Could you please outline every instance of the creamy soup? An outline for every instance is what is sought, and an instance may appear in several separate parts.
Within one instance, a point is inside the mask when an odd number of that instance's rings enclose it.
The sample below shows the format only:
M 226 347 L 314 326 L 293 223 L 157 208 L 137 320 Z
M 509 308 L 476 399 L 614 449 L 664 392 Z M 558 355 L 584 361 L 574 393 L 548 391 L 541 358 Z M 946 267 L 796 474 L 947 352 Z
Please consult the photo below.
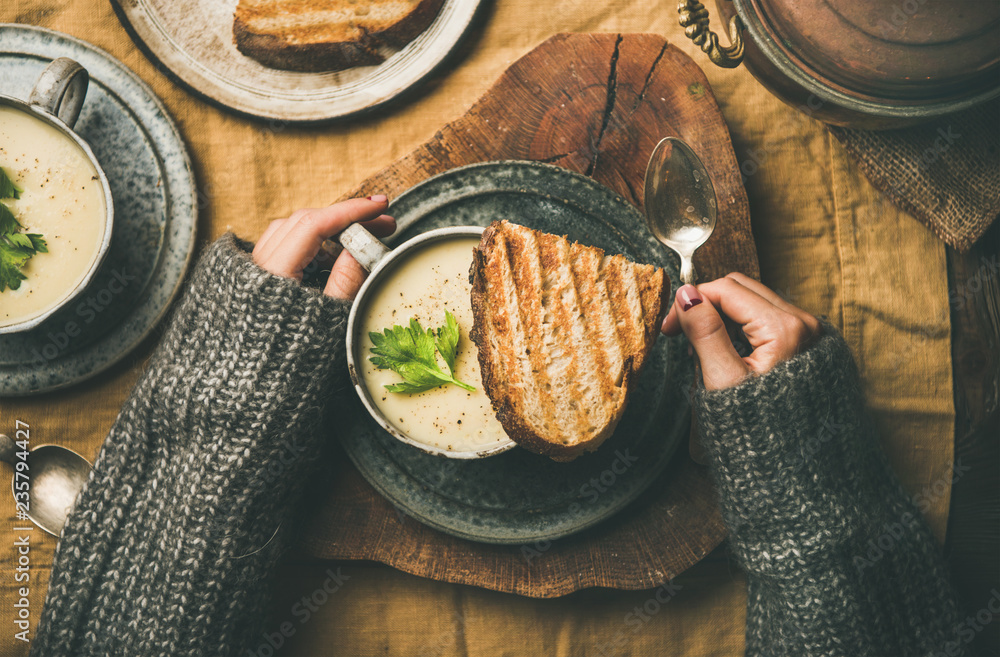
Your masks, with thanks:
M 482 386 L 476 347 L 469 337 L 473 321 L 470 297 L 469 269 L 472 262 L 472 251 L 479 241 L 477 237 L 459 237 L 432 243 L 413 252 L 384 279 L 367 304 L 363 314 L 360 370 L 366 386 L 377 406 L 387 420 L 415 441 L 449 451 L 479 451 L 508 443 L 509 439 L 493 414 L 491 403 Z M 473 393 L 451 384 L 420 393 L 410 394 L 388 392 L 383 385 L 401 382 L 400 376 L 394 371 L 376 369 L 368 360 L 372 344 L 367 334 L 396 325 L 408 325 L 410 318 L 415 317 L 425 329 L 444 326 L 446 309 L 456 317 L 460 332 L 454 377 L 477 388 Z
M 0 326 L 15 324 L 36 317 L 65 299 L 87 274 L 98 254 L 106 228 L 106 209 L 104 193 L 97 171 L 83 150 L 73 141 L 45 122 L 17 109 L 0 105 L 0 165 L 21 189 L 20 199 L 4 200 L 26 232 L 41 234 L 47 243 L 48 253 L 36 253 L 22 270 L 26 278 L 17 290 L 6 289 L 0 293 Z

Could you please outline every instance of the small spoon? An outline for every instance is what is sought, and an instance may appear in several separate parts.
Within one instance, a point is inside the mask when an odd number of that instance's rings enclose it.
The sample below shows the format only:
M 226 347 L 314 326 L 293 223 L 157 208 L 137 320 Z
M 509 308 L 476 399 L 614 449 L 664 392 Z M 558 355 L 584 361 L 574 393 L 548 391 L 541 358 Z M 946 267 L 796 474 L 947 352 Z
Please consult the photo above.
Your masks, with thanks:
M 661 140 L 654 149 L 647 166 L 644 185 L 644 205 L 647 224 L 650 230 L 659 241 L 676 252 L 681 258 L 680 278 L 683 284 L 696 284 L 697 277 L 692 260 L 695 250 L 709 239 L 715 228 L 717 216 L 717 207 L 714 186 L 701 160 L 685 142 L 676 138 L 668 137 Z M 692 413 L 692 424 L 689 436 L 689 454 L 696 463 L 705 465 L 707 460 L 696 435 L 697 418 Z
M 656 238 L 679 255 L 681 260 L 680 277 L 683 284 L 694 284 L 697 278 L 692 259 L 695 250 L 707 241 L 716 227 L 717 209 L 714 187 L 702 161 L 684 141 L 668 136 L 659 142 L 652 153 L 646 170 L 644 186 L 644 206 L 647 225 Z
M 16 476 L 17 463 L 22 461 L 17 454 L 20 450 L 8 436 L 0 433 L 0 459 L 15 467 L 15 474 L 12 483 L 12 490 L 17 501 L 18 484 L 25 481 L 30 483 L 28 494 L 28 518 L 46 532 L 58 537 L 75 502 L 76 497 L 86 481 L 92 468 L 90 463 L 83 457 L 70 449 L 54 445 L 41 445 L 31 450 L 28 455 L 28 480 Z

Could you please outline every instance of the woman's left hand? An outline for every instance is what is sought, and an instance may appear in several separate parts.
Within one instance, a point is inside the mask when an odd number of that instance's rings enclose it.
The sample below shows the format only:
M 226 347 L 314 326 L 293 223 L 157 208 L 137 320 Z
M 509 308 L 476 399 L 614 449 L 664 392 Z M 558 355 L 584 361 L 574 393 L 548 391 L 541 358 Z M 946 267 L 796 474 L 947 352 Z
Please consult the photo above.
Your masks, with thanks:
M 715 390 L 737 385 L 751 374 L 762 374 L 807 348 L 821 333 L 821 324 L 814 316 L 792 305 L 761 283 L 740 273 L 731 273 L 725 277 L 696 286 L 684 285 L 677 292 L 674 304 L 663 323 L 662 331 L 668 335 L 686 334 L 699 358 L 705 389 Z M 732 343 L 722 315 L 739 324 L 753 351 L 748 357 L 741 357 Z
M 390 235 L 395 229 L 395 219 L 383 213 L 387 206 L 387 198 L 382 194 L 362 199 L 349 199 L 324 208 L 309 208 L 296 211 L 289 218 L 272 221 L 256 244 L 253 253 L 254 262 L 264 269 L 276 275 L 301 280 L 303 271 L 319 253 L 323 241 L 341 232 L 352 223 L 359 222 L 378 238 Z M 367 274 L 348 252 L 342 250 L 333 262 L 330 275 L 323 292 L 332 297 L 347 300 L 353 299 Z

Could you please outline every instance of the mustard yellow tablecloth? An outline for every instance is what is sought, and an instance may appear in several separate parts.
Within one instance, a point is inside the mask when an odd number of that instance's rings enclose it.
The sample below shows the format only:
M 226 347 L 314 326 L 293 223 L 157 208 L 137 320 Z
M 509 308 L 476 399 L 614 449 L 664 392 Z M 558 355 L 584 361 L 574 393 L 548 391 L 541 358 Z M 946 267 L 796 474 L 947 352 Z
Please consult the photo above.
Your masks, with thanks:
M 688 52 L 705 69 L 729 125 L 746 181 L 764 280 L 794 303 L 841 325 L 856 355 L 884 444 L 905 485 L 919 499 L 939 539 L 943 540 L 949 504 L 954 422 L 945 250 L 926 228 L 891 205 L 874 190 L 822 126 L 769 96 L 744 69 L 720 71 L 686 40 L 677 24 L 673 3 L 648 0 L 497 0 L 490 8 L 485 27 L 468 46 L 466 56 L 409 103 L 381 115 L 331 127 L 276 130 L 205 104 L 165 77 L 132 43 L 106 0 L 5 0 L 0 7 L 0 22 L 23 22 L 67 32 L 107 50 L 146 80 L 167 105 L 190 148 L 204 205 L 199 221 L 199 248 L 230 228 L 248 239 L 259 235 L 267 221 L 300 207 L 327 204 L 433 135 L 440 126 L 463 113 L 513 61 L 558 31 L 657 32 Z M 704 561 L 677 579 L 673 590 L 628 592 L 589 590 L 556 600 L 535 600 L 421 579 L 375 564 L 328 564 L 291 558 L 281 574 L 273 628 L 261 628 L 258 655 L 469 656 L 742 655 L 746 584 L 736 568 L 721 557 Z M 147 344 L 110 372 L 63 392 L 0 402 L 0 431 L 10 434 L 17 419 L 31 423 L 33 443 L 64 443 L 92 459 L 151 350 Z M 0 655 L 26 655 L 28 645 L 14 638 L 19 583 L 15 581 L 14 506 L 0 484 Z M 36 531 L 31 540 L 29 606 L 32 634 L 40 612 L 55 539 Z M 335 578 L 341 587 L 305 618 L 301 601 Z

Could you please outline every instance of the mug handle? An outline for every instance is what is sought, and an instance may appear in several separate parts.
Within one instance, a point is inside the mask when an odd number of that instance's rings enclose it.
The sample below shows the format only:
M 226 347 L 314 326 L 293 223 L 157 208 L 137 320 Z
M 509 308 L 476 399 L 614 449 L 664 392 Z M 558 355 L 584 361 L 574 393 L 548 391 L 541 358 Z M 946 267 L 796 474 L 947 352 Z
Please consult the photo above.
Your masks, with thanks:
M 377 238 L 359 224 L 353 223 L 338 235 L 337 240 L 344 249 L 349 252 L 364 269 L 369 272 L 377 266 L 391 251 Z
M 60 57 L 49 64 L 39 77 L 28 99 L 29 105 L 35 106 L 58 118 L 72 129 L 79 116 L 86 94 L 89 82 L 89 72 L 73 59 Z

